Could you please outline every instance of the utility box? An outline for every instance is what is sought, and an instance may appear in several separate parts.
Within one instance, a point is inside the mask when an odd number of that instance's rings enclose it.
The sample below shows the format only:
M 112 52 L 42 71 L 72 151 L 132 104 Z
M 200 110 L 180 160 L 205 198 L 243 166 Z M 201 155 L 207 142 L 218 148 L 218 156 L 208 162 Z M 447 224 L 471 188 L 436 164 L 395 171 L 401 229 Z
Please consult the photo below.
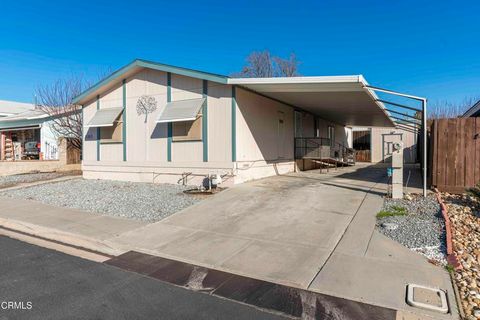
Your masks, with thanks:
M 403 155 L 403 142 L 397 142 L 393 144 L 392 161 L 392 198 L 397 199 L 403 199 L 403 164 L 404 160 Z

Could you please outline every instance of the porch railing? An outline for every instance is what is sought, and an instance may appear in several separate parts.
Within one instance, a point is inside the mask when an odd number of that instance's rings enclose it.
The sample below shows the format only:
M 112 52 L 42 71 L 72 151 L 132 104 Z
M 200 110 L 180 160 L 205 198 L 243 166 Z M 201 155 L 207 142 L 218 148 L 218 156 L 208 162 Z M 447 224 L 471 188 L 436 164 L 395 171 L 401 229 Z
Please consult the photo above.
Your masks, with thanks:
M 316 137 L 303 137 L 301 138 L 295 138 L 295 159 L 313 159 L 324 160 L 329 159 L 351 164 L 355 164 L 355 153 L 353 148 L 349 148 L 338 142 L 332 142 L 330 138 Z

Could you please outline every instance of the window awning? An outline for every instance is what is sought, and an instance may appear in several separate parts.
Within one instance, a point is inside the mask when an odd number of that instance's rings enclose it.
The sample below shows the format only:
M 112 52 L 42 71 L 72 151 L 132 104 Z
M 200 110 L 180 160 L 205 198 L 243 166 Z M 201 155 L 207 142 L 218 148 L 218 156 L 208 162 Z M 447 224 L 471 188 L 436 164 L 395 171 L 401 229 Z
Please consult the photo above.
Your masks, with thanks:
M 122 112 L 123 108 L 119 107 L 117 108 L 109 108 L 101 109 L 97 110 L 94 116 L 86 126 L 87 127 L 106 127 L 113 126 L 116 120 Z
M 39 125 L 32 125 L 34 126 L 17 127 L 6 128 L 2 128 L 1 127 L 0 132 L 13 131 L 30 130 L 35 129 L 39 129 L 42 127 Z
M 196 119 L 201 108 L 207 99 L 201 98 L 198 99 L 181 100 L 167 103 L 160 115 L 155 122 L 159 123 L 163 123 L 185 121 L 192 121 Z

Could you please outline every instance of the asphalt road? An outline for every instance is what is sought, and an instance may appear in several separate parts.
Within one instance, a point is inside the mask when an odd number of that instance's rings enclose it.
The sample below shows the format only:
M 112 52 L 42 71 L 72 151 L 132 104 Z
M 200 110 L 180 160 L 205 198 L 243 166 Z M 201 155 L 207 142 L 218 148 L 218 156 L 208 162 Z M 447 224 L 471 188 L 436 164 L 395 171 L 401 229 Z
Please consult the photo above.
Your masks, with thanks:
M 286 319 L 286 318 L 235 302 L 181 288 L 133 273 L 121 270 L 111 266 L 86 260 L 5 237 L 0 235 L 0 319 L 127 319 Z

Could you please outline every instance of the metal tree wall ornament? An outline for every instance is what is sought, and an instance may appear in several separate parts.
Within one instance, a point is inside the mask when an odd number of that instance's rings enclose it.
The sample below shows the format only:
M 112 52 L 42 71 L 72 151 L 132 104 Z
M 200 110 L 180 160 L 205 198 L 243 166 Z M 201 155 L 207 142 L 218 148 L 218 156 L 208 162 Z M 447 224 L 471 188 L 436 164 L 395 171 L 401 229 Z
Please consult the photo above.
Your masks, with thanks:
M 148 114 L 154 112 L 157 108 L 157 102 L 155 98 L 151 96 L 146 95 L 142 95 L 139 99 L 137 103 L 136 109 L 139 116 L 143 114 L 145 115 L 145 123 L 147 122 Z

